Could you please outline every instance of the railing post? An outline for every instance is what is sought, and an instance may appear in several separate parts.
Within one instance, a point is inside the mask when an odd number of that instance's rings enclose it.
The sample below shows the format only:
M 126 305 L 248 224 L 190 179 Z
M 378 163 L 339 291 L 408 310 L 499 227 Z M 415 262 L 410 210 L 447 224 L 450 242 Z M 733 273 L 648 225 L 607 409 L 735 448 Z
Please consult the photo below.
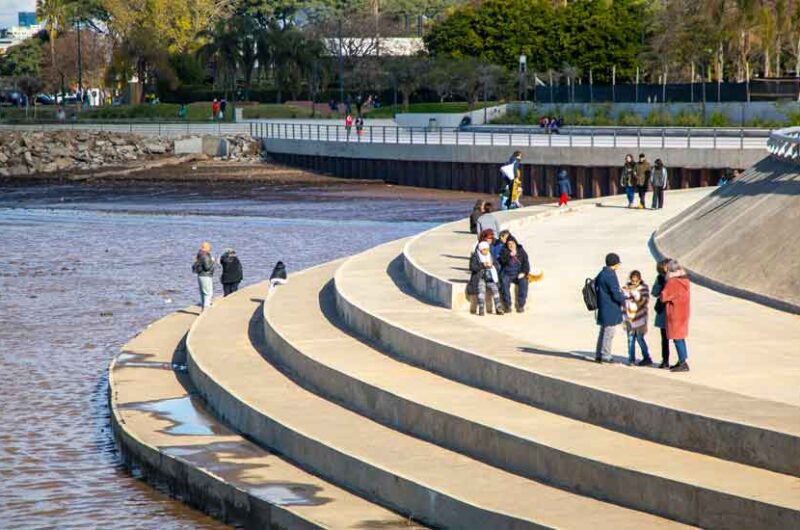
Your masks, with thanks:
M 412 144 L 414 143 L 413 138 L 413 132 L 414 128 L 412 125 L 409 129 L 409 134 L 410 138 L 409 139 L 409 143 Z
M 532 133 L 529 131 L 528 130 L 527 137 L 527 146 L 530 147 L 531 147 L 532 143 Z
M 473 146 L 476 145 L 476 133 L 475 129 L 473 129 L 472 134 L 472 144 Z
M 369 126 L 370 138 L 370 143 L 373 143 L 373 127 L 371 126 Z
M 399 144 L 399 126 L 395 126 L 396 136 L 396 144 Z
M 744 132 L 744 128 L 740 128 L 740 150 L 743 150 Z
M 382 143 L 385 144 L 386 144 L 386 125 L 382 126 Z
M 427 145 L 428 143 L 428 129 L 426 126 L 424 129 L 424 144 Z
M 594 148 L 594 136 L 595 138 L 594 128 L 593 128 L 591 129 L 590 130 L 590 147 Z
M 459 145 L 459 135 L 460 129 L 458 128 L 456 128 L 455 133 L 455 145 Z
M 641 148 L 641 128 L 637 128 L 637 150 L 640 150 Z
M 490 131 L 490 145 L 493 146 L 495 145 L 494 140 L 494 132 L 492 131 Z
M 717 130 L 716 126 L 713 130 L 713 148 L 716 149 L 717 147 Z
M 690 128 L 688 129 L 687 130 L 687 148 L 691 148 L 691 128 Z
M 442 145 L 443 143 L 443 132 L 442 128 L 439 128 L 439 145 Z
M 662 141 L 661 146 L 662 149 L 665 149 L 665 142 L 666 128 L 662 127 L 662 133 L 661 137 Z
M 573 145 L 573 134 L 574 133 L 570 132 L 569 137 L 569 147 L 572 147 Z
M 548 138 L 548 146 L 551 147 L 552 147 L 552 133 L 547 132 Z

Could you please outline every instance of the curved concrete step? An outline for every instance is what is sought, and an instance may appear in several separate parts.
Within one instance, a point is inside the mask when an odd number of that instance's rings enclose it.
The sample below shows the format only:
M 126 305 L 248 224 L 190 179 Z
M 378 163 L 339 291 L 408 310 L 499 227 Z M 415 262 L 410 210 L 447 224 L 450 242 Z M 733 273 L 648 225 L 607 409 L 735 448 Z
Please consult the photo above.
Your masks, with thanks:
M 268 357 L 285 368 L 294 379 L 318 393 L 379 422 L 526 477 L 541 480 L 569 490 L 707 528 L 781 528 L 800 525 L 800 479 L 654 443 L 537 409 L 439 376 L 395 360 L 348 334 L 337 319 L 332 281 L 335 263 L 294 275 L 291 282 L 274 292 L 264 310 L 264 326 Z
M 302 529 L 353 529 L 376 528 L 406 529 L 411 526 L 408 520 L 307 473 L 232 432 L 207 413 L 194 395 L 186 375 L 172 370 L 173 362 L 183 362 L 182 340 L 197 314 L 197 307 L 192 307 L 169 315 L 151 325 L 123 348 L 121 353 L 112 361 L 109 371 L 109 395 L 112 425 L 126 461 L 131 465 L 144 469 L 147 476 L 165 482 L 186 501 L 225 521 L 249 528 Z
M 465 529 L 595 528 L 599 525 L 614 528 L 654 528 L 683 526 L 668 520 L 567 492 L 526 479 L 388 428 L 331 402 L 299 386 L 262 357 L 257 347 L 263 316 L 260 305 L 266 286 L 260 284 L 222 300 L 198 319 L 187 337 L 189 374 L 198 389 L 215 411 L 249 437 L 280 452 L 316 474 L 432 526 Z
M 416 297 L 402 274 L 401 242 L 391 242 L 348 259 L 335 273 L 337 310 L 349 328 L 380 345 L 397 358 L 461 382 L 571 417 L 665 444 L 791 475 L 800 475 L 800 409 L 791 405 L 759 399 L 672 379 L 660 378 L 639 370 L 625 370 L 577 360 L 573 355 L 527 344 L 514 337 L 478 326 L 468 329 L 468 321 L 448 309 L 428 304 Z

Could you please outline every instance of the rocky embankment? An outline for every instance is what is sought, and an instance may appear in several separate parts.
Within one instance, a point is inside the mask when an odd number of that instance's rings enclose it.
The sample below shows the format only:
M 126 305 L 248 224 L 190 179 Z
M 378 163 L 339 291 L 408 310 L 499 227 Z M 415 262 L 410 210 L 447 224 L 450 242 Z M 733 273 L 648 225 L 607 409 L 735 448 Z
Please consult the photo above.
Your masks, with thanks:
M 174 158 L 174 138 L 148 136 L 120 133 L 60 130 L 47 132 L 29 131 L 12 132 L 4 131 L 0 134 L 0 177 L 21 177 L 29 175 L 93 171 L 103 168 L 130 167 L 140 162 Z M 259 144 L 249 136 L 239 135 L 224 138 L 227 148 L 227 155 L 223 158 L 239 161 L 259 158 Z

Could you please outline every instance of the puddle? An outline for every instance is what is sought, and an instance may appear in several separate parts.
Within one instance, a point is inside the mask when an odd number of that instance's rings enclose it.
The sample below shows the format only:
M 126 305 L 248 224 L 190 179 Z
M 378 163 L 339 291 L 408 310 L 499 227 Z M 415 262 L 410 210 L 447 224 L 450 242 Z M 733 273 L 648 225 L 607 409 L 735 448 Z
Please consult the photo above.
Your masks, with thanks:
M 202 412 L 194 405 L 193 398 L 183 397 L 137 404 L 129 404 L 122 408 L 150 412 L 162 419 L 170 421 L 174 424 L 163 431 L 168 434 L 192 436 L 208 436 L 217 434 L 215 421 Z
M 272 504 L 283 506 L 314 506 L 326 503 L 328 499 L 315 496 L 319 491 L 318 487 L 305 485 L 289 484 L 267 484 L 269 485 L 251 487 L 250 492 Z

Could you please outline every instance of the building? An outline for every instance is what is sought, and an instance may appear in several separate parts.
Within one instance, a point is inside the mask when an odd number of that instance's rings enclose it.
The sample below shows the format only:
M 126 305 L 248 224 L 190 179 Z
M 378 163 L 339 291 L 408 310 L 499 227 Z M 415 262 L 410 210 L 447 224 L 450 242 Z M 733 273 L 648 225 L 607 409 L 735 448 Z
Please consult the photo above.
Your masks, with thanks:
M 35 26 L 39 26 L 35 12 L 18 12 L 18 25 L 23 28 Z

